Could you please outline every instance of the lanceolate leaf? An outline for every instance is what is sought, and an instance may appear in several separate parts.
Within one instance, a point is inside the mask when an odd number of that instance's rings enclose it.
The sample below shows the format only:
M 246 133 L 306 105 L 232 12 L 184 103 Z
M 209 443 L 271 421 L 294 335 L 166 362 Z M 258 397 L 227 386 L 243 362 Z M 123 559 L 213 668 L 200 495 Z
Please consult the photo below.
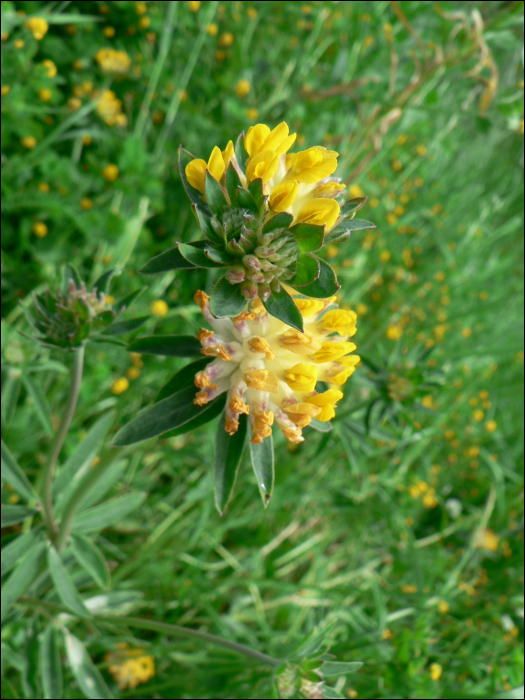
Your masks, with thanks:
M 148 287 L 142 287 L 142 288 L 131 293 L 119 301 L 114 303 L 112 306 L 113 311 L 118 315 L 129 309 L 132 304 Z
M 183 425 L 201 413 L 204 407 L 197 406 L 193 402 L 196 392 L 194 387 L 189 387 L 166 398 L 147 409 L 120 430 L 114 438 L 113 446 L 127 446 L 160 435 Z
M 62 698 L 63 684 L 62 667 L 58 642 L 58 635 L 57 630 L 52 622 L 46 628 L 40 638 L 39 643 L 38 665 L 44 700 L 53 700 Z
M 82 533 L 100 531 L 117 523 L 138 507 L 146 497 L 146 493 L 132 493 L 87 510 L 77 515 L 73 523 L 73 531 Z
M 4 480 L 11 485 L 22 498 L 29 501 L 36 498 L 35 494 L 32 487 L 25 474 L 5 444 L 2 439 L 1 444 L 1 475 Z
M 32 528 L 31 530 L 18 536 L 7 545 L 2 548 L 1 554 L 1 575 L 2 577 L 17 565 L 36 541 L 40 534 L 38 528 Z
M 293 215 L 286 212 L 283 212 L 276 215 L 272 218 L 264 225 L 263 229 L 263 233 L 268 233 L 275 230 L 283 228 L 283 229 L 287 229 L 290 225 L 293 220 Z
M 183 389 L 190 387 L 195 387 L 194 380 L 196 373 L 204 369 L 208 363 L 215 358 L 209 357 L 204 357 L 185 366 L 174 375 L 161 390 L 155 400 L 155 403 L 164 399 Z
M 52 545 L 48 545 L 47 556 L 47 561 L 50 574 L 58 594 L 64 605 L 72 611 L 76 615 L 80 617 L 89 617 L 91 614 L 85 605 L 62 561 L 60 555 Z
M 333 676 L 352 673 L 358 670 L 363 666 L 363 662 L 336 662 L 328 661 L 323 664 L 320 671 L 323 676 L 327 678 Z
M 238 202 L 237 197 L 237 188 L 242 185 L 238 174 L 232 162 L 231 161 L 226 172 L 226 185 L 228 193 L 230 197 L 231 203 L 233 207 L 237 206 Z
M 49 435 L 53 435 L 53 430 L 50 417 L 51 411 L 46 398 L 39 386 L 34 382 L 30 375 L 23 373 L 21 375 L 22 381 L 28 394 L 32 400 L 35 412 L 45 432 Z
M 362 208 L 367 201 L 367 197 L 357 197 L 349 200 L 342 205 L 340 212 L 341 216 L 348 216 Z
M 239 427 L 237 432 L 230 436 L 225 430 L 224 415 L 220 416 L 217 432 L 215 450 L 215 501 L 219 514 L 223 514 L 231 498 L 233 491 L 246 440 L 248 423 L 246 415 L 241 414 L 239 418 Z
M 143 268 L 138 271 L 142 274 L 157 274 L 174 270 L 186 270 L 193 269 L 196 267 L 181 255 L 179 248 L 176 247 L 158 255 L 149 260 Z
M 205 177 L 205 191 L 208 204 L 213 213 L 220 217 L 228 205 L 225 197 L 220 185 L 215 178 L 214 178 L 207 169 Z
M 349 237 L 353 231 L 356 231 L 376 228 L 375 224 L 364 220 L 354 219 L 355 220 L 347 219 L 343 219 L 335 228 L 331 229 L 326 238 L 326 242 L 342 241 Z
M 2 505 L 1 510 L 1 526 L 4 527 L 21 522 L 38 511 L 36 508 L 30 508 L 23 506 L 6 504 L 8 505 Z
M 15 377 L 8 377 L 3 384 L 1 412 L 3 421 L 6 427 L 8 427 L 13 419 L 21 389 L 21 379 L 16 375 Z M 24 306 L 21 307 L 25 310 Z
M 324 226 L 300 223 L 292 227 L 290 231 L 297 243 L 299 248 L 302 252 L 313 252 L 322 248 L 324 239 Z
M 183 257 L 196 267 L 213 269 L 218 267 L 222 267 L 222 265 L 213 261 L 205 252 L 206 251 L 190 244 L 178 243 L 178 247 Z
M 119 270 L 114 269 L 106 272 L 101 275 L 96 281 L 93 286 L 93 288 L 96 288 L 98 292 L 108 293 L 112 277 L 116 274 L 120 274 Z
M 201 209 L 194 204 L 192 204 L 192 210 L 195 216 L 203 234 L 207 238 L 211 241 L 216 242 L 220 242 L 220 238 L 215 232 L 211 226 L 209 216 Z M 191 242 L 194 246 L 198 243 L 202 242 Z
M 89 538 L 77 533 L 72 535 L 71 542 L 72 551 L 79 564 L 93 579 L 101 588 L 108 588 L 110 583 L 109 570 L 102 554 Z
M 38 571 L 45 552 L 45 542 L 37 542 L 27 550 L 25 555 L 14 570 L 2 589 L 0 616 L 2 620 L 12 606 L 16 601 L 27 589 L 32 582 Z
M 295 288 L 303 287 L 313 283 L 320 276 L 320 267 L 319 260 L 314 256 L 303 254 L 299 258 L 295 275 L 290 282 L 290 285 Z
M 200 192 L 191 186 L 188 181 L 185 174 L 185 168 L 195 157 L 191 154 L 181 147 L 179 147 L 178 155 L 179 169 L 180 176 L 185 190 L 191 202 L 206 213 L 211 215 L 210 209 L 204 200 Z
M 176 335 L 170 336 L 151 336 L 140 338 L 136 340 L 128 346 L 128 351 L 133 352 L 155 355 L 175 357 L 194 357 L 200 355 L 201 344 L 194 336 Z
M 320 268 L 320 274 L 318 279 L 311 284 L 301 289 L 301 293 L 312 298 L 327 298 L 336 294 L 340 288 L 334 270 L 328 263 L 323 260 L 319 260 Z
M 126 334 L 136 330 L 146 323 L 151 317 L 147 316 L 137 318 L 115 323 L 105 329 L 104 333 L 109 336 L 114 336 Z
M 246 301 L 242 295 L 239 285 L 233 285 L 229 283 L 225 277 L 222 277 L 213 289 L 210 301 L 210 311 L 215 318 L 233 317 L 238 315 L 245 309 Z
M 249 185 L 249 190 L 255 200 L 256 204 L 259 209 L 262 207 L 265 197 L 263 193 L 263 180 L 259 178 L 252 181 Z
M 250 442 L 250 451 L 252 464 L 257 481 L 264 507 L 268 506 L 273 493 L 274 483 L 275 477 L 274 464 L 273 438 L 271 434 L 269 437 L 265 438 L 261 444 L 254 444 Z
M 166 438 L 184 434 L 192 430 L 194 430 L 214 420 L 223 410 L 226 402 L 227 394 L 224 393 L 203 407 L 203 411 L 197 416 L 180 427 L 165 434 Z
M 81 279 L 76 267 L 69 263 L 66 263 L 63 270 L 63 287 L 62 287 L 64 295 L 66 295 L 71 281 L 73 281 L 77 289 L 79 289 L 81 285 Z
M 235 147 L 235 157 L 237 163 L 242 173 L 246 173 L 246 163 L 248 156 L 244 146 L 244 132 L 242 132 L 237 139 Z
M 32 622 L 26 626 L 25 632 L 26 636 L 24 652 L 25 661 L 25 665 L 22 677 L 22 686 L 24 693 L 24 697 L 29 698 L 35 698 L 40 695 L 38 667 L 38 650 L 37 627 L 37 621 L 34 617 Z
M 71 671 L 80 691 L 83 693 L 86 698 L 97 700 L 111 698 L 113 697 L 102 676 L 90 658 L 81 641 L 68 631 L 66 627 L 62 627 L 62 631 L 64 635 L 66 651 L 69 664 Z
M 301 314 L 290 295 L 289 295 L 282 286 L 278 293 L 272 292 L 271 296 L 263 303 L 269 314 L 277 318 L 303 333 L 303 319 Z

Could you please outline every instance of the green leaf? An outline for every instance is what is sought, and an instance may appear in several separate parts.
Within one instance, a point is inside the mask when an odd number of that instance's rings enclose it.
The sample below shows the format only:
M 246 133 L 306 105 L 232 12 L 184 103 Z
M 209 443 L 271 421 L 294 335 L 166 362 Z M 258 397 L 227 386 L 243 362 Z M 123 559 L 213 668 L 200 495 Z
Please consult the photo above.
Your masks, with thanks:
M 194 204 L 208 215 L 211 215 L 211 211 L 200 192 L 191 186 L 188 181 L 185 174 L 185 168 L 195 157 L 180 146 L 178 153 L 178 159 L 179 171 L 183 186 L 187 195 L 192 203 Z
M 190 244 L 178 243 L 178 247 L 184 258 L 198 268 L 206 268 L 213 269 L 223 267 L 222 263 L 217 263 L 207 256 L 204 249 L 197 248 Z
M 49 436 L 53 435 L 53 429 L 50 418 L 51 410 L 45 396 L 40 388 L 33 380 L 30 376 L 31 375 L 21 374 L 21 379 L 25 387 L 28 394 L 32 399 L 35 412 L 44 430 Z
M 104 334 L 111 336 L 115 336 L 124 334 L 132 332 L 136 330 L 146 323 L 150 318 L 150 316 L 146 316 L 115 323 L 105 329 Z
M 320 670 L 322 676 L 326 678 L 334 676 L 352 673 L 358 670 L 363 666 L 363 662 L 334 662 L 330 661 L 323 664 Z
M 2 394 L 1 409 L 2 419 L 6 427 L 10 425 L 13 419 L 21 389 L 21 379 L 16 375 L 15 377 L 8 377 L 4 383 Z
M 113 275 L 120 275 L 120 270 L 116 269 L 108 271 L 104 273 L 97 279 L 93 285 L 93 288 L 99 292 L 103 292 L 106 295 L 109 291 L 110 285 Z
M 48 545 L 47 554 L 47 562 L 50 574 L 58 594 L 64 605 L 73 613 L 79 617 L 83 618 L 92 616 L 85 605 L 62 561 L 61 556 L 52 545 Z
M 226 277 L 222 277 L 215 286 L 212 292 L 210 302 L 210 311 L 213 316 L 217 318 L 233 317 L 238 315 L 245 309 L 246 301 L 242 295 L 241 290 L 239 285 L 233 285 L 229 283 Z
M 235 148 L 235 158 L 238 165 L 244 175 L 246 171 L 246 163 L 248 156 L 244 146 L 244 139 L 245 135 L 243 131 L 238 137 L 236 141 Z
M 252 465 L 257 481 L 260 494 L 265 508 L 269 505 L 273 492 L 275 478 L 274 463 L 273 436 L 266 437 L 261 444 L 255 444 L 249 442 Z
M 32 530 L 20 535 L 13 540 L 1 550 L 1 575 L 2 577 L 17 565 L 23 558 L 26 553 L 36 541 L 40 534 L 38 528 L 33 528 Z
M 66 652 L 70 668 L 80 691 L 84 694 L 85 697 L 93 700 L 108 699 L 113 697 L 102 676 L 92 661 L 80 640 L 72 634 L 63 626 L 61 629 L 64 635 Z
M 310 427 L 319 432 L 326 433 L 330 432 L 333 428 L 332 424 L 328 421 L 324 422 L 319 421 L 313 417 L 308 427 Z
M 321 249 L 324 241 L 324 226 L 301 223 L 291 227 L 290 232 L 296 241 L 301 252 L 313 252 Z
M 38 571 L 45 552 L 45 543 L 41 541 L 35 543 L 27 550 L 25 555 L 14 570 L 2 589 L 0 618 L 3 619 L 12 606 L 21 595 L 23 595 L 34 579 Z
M 185 434 L 190 431 L 194 430 L 214 420 L 223 410 L 226 402 L 227 394 L 223 393 L 215 399 L 210 402 L 203 407 L 204 410 L 197 416 L 180 427 L 166 433 L 164 437 L 167 438 Z
M 219 420 L 216 438 L 215 451 L 215 485 L 214 489 L 216 506 L 220 514 L 223 514 L 231 498 L 234 487 L 246 440 L 248 423 L 246 414 L 240 414 L 238 431 L 231 436 L 224 430 L 224 414 Z
M 176 247 L 158 255 L 149 260 L 143 268 L 138 271 L 142 274 L 157 274 L 174 270 L 186 270 L 195 269 L 195 266 L 182 256 L 180 250 Z
M 134 301 L 147 289 L 147 287 L 143 287 L 131 293 L 112 305 L 112 309 L 117 315 L 117 316 L 129 309 Z
M 502 699 L 500 700 L 509 699 L 522 699 L 524 696 L 524 686 L 519 687 L 521 688 L 516 688 L 511 691 L 504 693 L 495 696 L 497 700 Z
M 63 688 L 62 666 L 60 656 L 57 631 L 54 625 L 51 622 L 45 629 L 39 640 L 39 647 L 38 662 L 40 678 L 44 700 L 53 700 L 62 698 Z
M 336 294 L 340 288 L 334 270 L 328 263 L 323 260 L 319 260 L 320 268 L 320 274 L 318 279 L 311 284 L 301 289 L 301 293 L 312 298 L 327 298 Z
M 193 403 L 196 393 L 195 387 L 188 387 L 160 401 L 144 411 L 129 423 L 122 427 L 115 437 L 112 446 L 127 446 L 157 436 L 181 426 L 201 413 L 204 407 L 197 406 Z
M 37 508 L 32 508 L 16 505 L 2 504 L 1 511 L 1 527 L 5 527 L 11 525 L 21 522 L 32 515 L 37 512 Z
M 230 162 L 226 172 L 226 186 L 231 202 L 232 207 L 236 207 L 238 204 L 237 192 L 237 188 L 242 186 L 239 176 L 232 162 Z
M 72 535 L 71 540 L 71 546 L 74 555 L 80 565 L 93 579 L 100 587 L 108 589 L 110 583 L 109 570 L 104 558 L 100 551 L 89 538 L 77 533 Z
M 359 197 L 351 199 L 346 202 L 341 206 L 340 215 L 346 217 L 357 211 L 363 207 L 367 200 L 367 197 Z
M 194 214 L 201 230 L 204 236 L 212 242 L 220 242 L 221 239 L 211 226 L 209 217 L 203 210 L 199 208 L 194 204 L 191 205 Z M 198 244 L 203 243 L 203 241 L 191 242 L 194 247 Z
M 323 697 L 331 700 L 334 699 L 334 700 L 338 699 L 345 698 L 345 696 L 335 689 L 324 684 L 322 686 Z
M 290 281 L 290 286 L 299 288 L 311 284 L 320 277 L 320 266 L 319 261 L 317 258 L 307 254 L 303 254 L 299 258 L 295 275 Z
M 26 626 L 25 634 L 26 636 L 24 648 L 24 653 L 25 661 L 24 670 L 22 676 L 22 686 L 24 693 L 24 697 L 29 698 L 35 698 L 40 697 L 40 693 L 38 667 L 38 649 L 39 647 L 37 635 L 37 620 L 34 618 L 31 623 Z
M 356 231 L 376 228 L 376 225 L 369 221 L 354 219 L 356 220 L 344 219 L 327 234 L 325 242 L 329 243 L 340 242 L 349 238 L 352 232 Z
M 62 466 L 58 475 L 54 481 L 52 489 L 56 513 L 60 514 L 66 500 L 76 487 L 82 477 L 87 473 L 109 430 L 115 418 L 115 412 L 109 412 L 98 419 L 87 432 L 86 436 L 78 445 Z
M 163 387 L 155 399 L 155 403 L 164 399 L 183 389 L 190 387 L 195 387 L 194 380 L 195 374 L 199 371 L 203 370 L 214 358 L 210 357 L 204 357 L 185 366 L 176 373 Z
M 256 202 L 252 195 L 248 190 L 238 186 L 237 195 L 239 206 L 247 209 L 253 213 L 253 214 L 258 215 L 258 207 Z
M 37 498 L 32 486 L 16 460 L 2 440 L 1 443 L 1 475 L 3 480 L 13 486 L 17 493 L 28 502 Z
M 208 204 L 212 212 L 220 218 L 223 212 L 228 206 L 225 196 L 220 185 L 210 172 L 206 169 L 205 180 L 205 193 Z
M 137 339 L 128 346 L 128 351 L 146 354 L 174 357 L 194 357 L 199 355 L 202 348 L 200 343 L 194 336 L 178 335 L 169 335 L 167 336 L 149 336 Z
M 223 248 L 206 248 L 205 251 L 205 255 L 209 258 L 215 262 L 225 265 L 231 265 L 234 260 L 230 254 Z
M 294 302 L 292 298 L 282 286 L 278 293 L 272 292 L 270 297 L 263 303 L 268 313 L 303 333 L 303 319 L 301 314 Z
M 288 229 L 293 220 L 293 215 L 286 212 L 282 212 L 274 216 L 264 225 L 263 229 L 263 233 L 268 233 L 278 229 Z
M 146 497 L 146 493 L 132 493 L 87 510 L 77 515 L 73 523 L 72 531 L 81 533 L 99 531 L 113 525 L 121 520 L 140 505 Z
M 78 290 L 81 286 L 81 278 L 75 266 L 67 262 L 63 270 L 63 283 L 62 287 L 63 295 L 66 296 L 70 283 L 72 280 Z
M 248 187 L 249 191 L 253 197 L 256 204 L 259 210 L 260 210 L 263 205 L 265 198 L 263 191 L 263 182 L 261 178 L 257 178 L 250 183 Z
M 310 657 L 317 653 L 322 646 L 329 641 L 329 636 L 332 629 L 335 624 L 335 620 L 331 620 L 330 623 L 315 627 L 306 637 L 306 638 L 294 652 L 291 658 L 299 660 Z

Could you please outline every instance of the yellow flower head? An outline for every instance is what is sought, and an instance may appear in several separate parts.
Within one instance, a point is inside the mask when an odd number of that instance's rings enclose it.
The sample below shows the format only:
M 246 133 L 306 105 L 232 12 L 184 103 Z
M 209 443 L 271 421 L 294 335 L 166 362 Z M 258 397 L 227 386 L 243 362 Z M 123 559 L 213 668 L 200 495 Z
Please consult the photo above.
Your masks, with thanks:
M 212 330 L 201 329 L 197 335 L 202 347 L 202 354 L 216 358 L 194 377 L 198 389 L 195 400 L 196 405 L 204 405 L 227 391 L 225 430 L 231 434 L 237 432 L 240 413 L 248 414 L 252 431 L 252 443 L 259 444 L 272 433 L 272 424 L 277 424 L 289 442 L 296 443 L 303 441 L 302 429 L 311 423 L 313 418 L 325 422 L 334 417 L 336 404 L 344 395 L 336 386 L 341 386 L 353 372 L 360 357 L 347 354 L 355 350 L 355 344 L 347 342 L 348 334 L 355 334 L 355 313 L 334 308 L 333 299 L 293 299 L 304 317 L 304 334 L 268 314 L 258 298 L 252 304 L 250 310 L 232 319 L 216 319 L 211 316 L 208 297 L 200 291 L 195 298 Z M 317 382 L 325 382 L 334 386 L 326 391 L 316 390 Z
M 249 80 L 245 79 L 240 79 L 235 87 L 235 91 L 238 97 L 243 98 L 247 96 L 251 90 L 251 84 Z
M 123 74 L 127 72 L 131 64 L 131 60 L 128 54 L 124 51 L 118 51 L 111 48 L 101 48 L 95 55 L 95 60 L 103 71 L 114 73 Z
M 155 673 L 155 664 L 153 655 L 147 655 L 144 649 L 129 649 L 129 645 L 125 643 L 118 643 L 114 651 L 106 653 L 104 659 L 109 664 L 108 669 L 114 680 L 118 682 L 120 690 L 132 689 L 136 687 L 140 684 L 145 683 L 153 677 Z
M 44 238 L 48 233 L 48 228 L 46 224 L 42 222 L 36 222 L 34 223 L 32 228 L 33 232 L 36 236 L 40 238 Z
M 155 301 L 151 304 L 151 311 L 153 315 L 159 317 L 163 317 L 167 315 L 169 311 L 169 308 L 167 304 L 164 300 L 159 299 Z
M 102 175 L 107 182 L 112 182 L 116 180 L 119 175 L 119 171 L 118 167 L 114 164 L 109 164 L 104 167 L 102 171 Z
M 221 151 L 216 145 L 212 151 L 208 163 L 201 159 L 196 159 L 190 162 L 186 167 L 185 171 L 186 177 L 190 185 L 204 194 L 205 188 L 205 177 L 207 169 L 213 177 L 219 182 L 222 178 L 230 162 L 234 156 L 234 150 L 233 143 L 231 140 L 227 145 L 225 150 Z
M 37 17 L 31 17 L 25 21 L 25 25 L 29 30 L 32 34 L 35 39 L 39 41 L 43 39 L 49 28 L 47 21 L 43 18 Z
M 49 78 L 53 78 L 57 75 L 57 70 L 56 66 L 53 61 L 49 59 L 44 59 L 41 64 L 44 69 L 45 69 L 46 75 Z
M 125 392 L 129 387 L 129 380 L 125 377 L 120 377 L 113 382 L 111 386 L 111 390 L 114 395 L 119 395 Z
M 122 113 L 122 102 L 118 99 L 113 91 L 109 90 L 105 90 L 101 93 L 93 93 L 93 97 L 97 100 L 96 109 L 97 113 L 105 123 L 111 126 L 115 125 L 122 126 L 126 126 L 118 119 L 121 117 L 127 118 Z

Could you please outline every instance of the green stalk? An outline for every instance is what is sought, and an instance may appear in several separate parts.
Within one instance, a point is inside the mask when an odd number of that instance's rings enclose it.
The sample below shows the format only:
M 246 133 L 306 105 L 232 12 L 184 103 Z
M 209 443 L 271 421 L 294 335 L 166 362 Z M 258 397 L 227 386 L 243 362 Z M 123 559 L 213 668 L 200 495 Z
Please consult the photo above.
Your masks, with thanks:
M 54 516 L 52 494 L 52 486 L 55 467 L 70 426 L 76 407 L 81 383 L 84 359 L 84 344 L 74 354 L 74 362 L 71 377 L 71 382 L 65 411 L 59 428 L 53 440 L 51 447 L 51 453 L 44 469 L 44 482 L 42 492 L 43 515 L 49 537 L 55 545 L 58 529 Z

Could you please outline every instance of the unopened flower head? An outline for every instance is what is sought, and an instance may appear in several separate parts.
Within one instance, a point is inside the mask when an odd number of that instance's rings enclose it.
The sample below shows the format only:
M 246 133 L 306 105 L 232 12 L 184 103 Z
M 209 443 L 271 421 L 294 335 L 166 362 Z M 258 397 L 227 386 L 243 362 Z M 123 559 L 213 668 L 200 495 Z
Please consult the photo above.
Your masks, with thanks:
M 198 291 L 195 298 L 212 330 L 201 328 L 197 336 L 202 346 L 202 354 L 215 358 L 205 369 L 196 374 L 195 381 L 198 390 L 194 403 L 204 405 L 226 391 L 225 429 L 231 436 L 238 430 L 240 414 L 248 414 L 252 432 L 251 443 L 258 444 L 271 435 L 274 423 L 278 425 L 289 442 L 298 443 L 303 440 L 302 431 L 314 419 L 325 423 L 335 416 L 335 406 L 343 397 L 342 387 L 353 372 L 360 358 L 351 354 L 357 347 L 349 340 L 356 332 L 356 315 L 353 311 L 338 309 L 333 298 L 323 300 L 293 297 L 304 319 L 304 334 L 269 315 L 258 298 L 251 304 L 250 311 L 245 311 L 235 318 L 215 319 L 209 311 L 209 296 Z M 317 386 L 320 381 L 330 385 L 326 391 Z

